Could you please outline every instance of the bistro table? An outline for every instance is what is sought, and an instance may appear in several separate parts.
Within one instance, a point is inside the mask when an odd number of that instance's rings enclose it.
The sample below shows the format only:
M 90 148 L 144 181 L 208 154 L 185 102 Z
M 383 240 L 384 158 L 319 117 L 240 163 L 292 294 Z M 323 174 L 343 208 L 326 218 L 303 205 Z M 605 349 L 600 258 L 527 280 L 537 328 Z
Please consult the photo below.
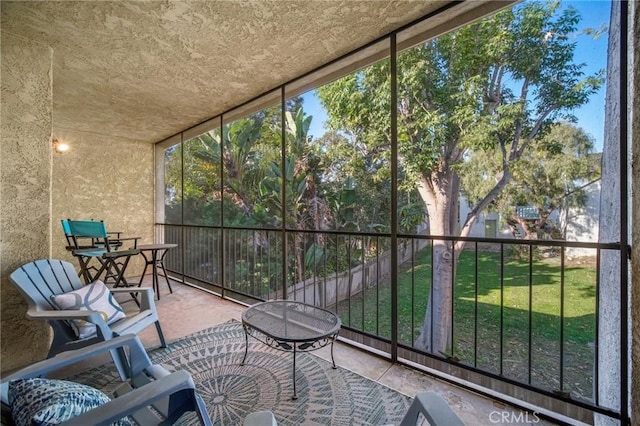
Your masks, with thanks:
M 336 366 L 333 353 L 333 345 L 341 327 L 341 321 L 333 312 L 311 305 L 296 301 L 276 300 L 258 303 L 245 310 L 242 315 L 242 323 L 245 333 L 245 353 L 241 365 L 244 365 L 248 351 L 248 336 L 251 335 L 259 341 L 278 350 L 289 351 L 293 353 L 293 399 L 297 399 L 296 386 L 296 353 L 300 351 L 309 351 L 318 349 L 331 344 L 331 357 L 334 369 Z
M 138 245 L 137 248 L 145 260 L 145 266 L 138 287 L 142 285 L 147 269 L 147 266 L 152 265 L 152 283 L 154 291 L 158 300 L 160 300 L 160 296 L 158 280 L 158 268 L 161 268 L 171 294 L 172 290 L 163 261 L 168 251 L 173 248 L 177 247 L 177 244 L 147 244 L 145 245 Z

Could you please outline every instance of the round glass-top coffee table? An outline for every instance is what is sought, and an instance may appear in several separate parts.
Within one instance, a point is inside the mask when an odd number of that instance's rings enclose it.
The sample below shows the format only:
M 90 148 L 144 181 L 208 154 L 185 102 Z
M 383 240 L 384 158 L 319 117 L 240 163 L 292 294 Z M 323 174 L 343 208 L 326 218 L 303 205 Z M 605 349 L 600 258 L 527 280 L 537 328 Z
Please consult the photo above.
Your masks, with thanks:
M 262 343 L 279 350 L 293 352 L 293 399 L 297 399 L 296 386 L 296 352 L 315 350 L 331 344 L 331 357 L 334 369 L 336 366 L 333 353 L 333 345 L 341 327 L 341 321 L 333 312 L 311 305 L 300 302 L 279 300 L 259 303 L 248 308 L 242 315 L 242 323 L 245 333 L 245 353 L 242 361 L 244 365 L 248 351 L 248 336 L 252 336 Z

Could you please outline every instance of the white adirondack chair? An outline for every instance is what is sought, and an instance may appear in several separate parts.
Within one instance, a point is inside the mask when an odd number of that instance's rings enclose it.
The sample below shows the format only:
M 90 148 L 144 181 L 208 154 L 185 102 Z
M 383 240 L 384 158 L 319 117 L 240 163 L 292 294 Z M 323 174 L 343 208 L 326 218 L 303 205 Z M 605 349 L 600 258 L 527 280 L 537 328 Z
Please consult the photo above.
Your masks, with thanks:
M 418 424 L 423 424 L 422 421 L 426 420 L 430 426 L 464 426 L 463 422 L 453 411 L 442 397 L 436 393 L 431 391 L 418 392 L 415 397 L 407 412 L 401 421 L 400 426 L 414 426 Z M 244 420 L 243 426 L 277 426 L 278 424 L 274 415 L 269 411 L 262 411 L 249 414 Z
M 42 377 L 61 368 L 83 361 L 107 351 L 121 351 L 126 347 L 130 355 L 126 368 L 127 376 L 116 390 L 111 401 L 71 418 L 62 424 L 69 425 L 109 425 L 126 416 L 132 417 L 138 425 L 171 425 L 186 412 L 194 412 L 201 425 L 208 426 L 212 424 L 203 401 L 197 393 L 192 377 L 184 370 L 170 373 L 160 365 L 152 364 L 139 339 L 134 334 L 118 337 L 84 348 L 63 353 L 53 358 L 42 361 L 20 370 L 2 379 L 0 386 L 0 399 L 4 416 L 11 416 L 10 402 L 8 393 L 9 385 L 12 380 Z M 60 404 L 60 395 L 53 395 L 51 404 Z
M 155 304 L 153 288 L 112 288 L 111 293 L 139 293 L 139 312 L 111 324 L 107 324 L 102 314 L 96 311 L 82 310 L 58 310 L 51 298 L 52 295 L 56 295 L 79 289 L 83 286 L 72 264 L 65 261 L 50 259 L 43 259 L 25 264 L 11 274 L 10 278 L 27 300 L 29 306 L 26 314 L 29 319 L 46 321 L 52 328 L 54 333 L 53 341 L 48 354 L 48 359 L 63 351 L 77 349 L 124 334 L 136 334 L 148 326 L 155 325 L 162 347 L 166 347 Z M 68 321 L 78 319 L 95 324 L 96 332 L 88 337 L 79 339 Z M 122 378 L 126 376 L 126 363 L 123 352 L 114 350 L 111 355 Z

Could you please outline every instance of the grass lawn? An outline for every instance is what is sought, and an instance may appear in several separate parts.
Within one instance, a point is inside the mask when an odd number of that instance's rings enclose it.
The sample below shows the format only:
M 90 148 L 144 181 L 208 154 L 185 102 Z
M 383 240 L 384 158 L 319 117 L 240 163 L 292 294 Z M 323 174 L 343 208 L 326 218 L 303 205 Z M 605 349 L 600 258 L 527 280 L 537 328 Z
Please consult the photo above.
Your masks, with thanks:
M 560 374 L 561 338 L 564 363 L 562 374 L 563 390 L 575 397 L 587 399 L 592 398 L 595 330 L 595 286 L 596 276 L 595 261 L 565 263 L 563 278 L 559 257 L 536 260 L 529 266 L 528 255 L 523 257 L 504 248 L 504 266 L 501 271 L 501 252 L 484 251 L 479 247 L 477 257 L 472 249 L 460 254 L 454 290 L 453 341 L 453 355 L 462 362 L 503 376 L 550 390 L 560 390 Z M 431 252 L 429 248 L 417 252 L 414 261 L 402 265 L 398 283 L 398 326 L 399 342 L 411 346 L 422 330 L 431 283 Z M 375 286 L 339 304 L 338 310 L 344 325 L 388 338 L 391 336 L 391 308 L 390 279 L 385 279 Z M 561 306 L 561 291 L 564 291 L 564 306 Z M 501 318 L 503 332 L 501 341 Z

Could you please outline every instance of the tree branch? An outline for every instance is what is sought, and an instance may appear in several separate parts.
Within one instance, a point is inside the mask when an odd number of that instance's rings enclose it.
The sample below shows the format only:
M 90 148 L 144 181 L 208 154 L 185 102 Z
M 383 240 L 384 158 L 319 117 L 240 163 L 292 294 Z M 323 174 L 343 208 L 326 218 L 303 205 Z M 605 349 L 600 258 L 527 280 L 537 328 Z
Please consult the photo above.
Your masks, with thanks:
M 499 93 L 499 89 L 501 86 L 502 79 L 504 75 L 505 70 L 503 66 L 495 64 L 495 69 L 490 82 L 487 93 L 487 98 L 492 101 L 498 103 L 500 100 L 498 95 Z
M 512 143 L 511 150 L 509 158 L 511 160 L 518 158 L 517 156 L 519 149 L 519 145 L 522 134 L 524 124 L 521 117 L 516 120 L 516 127 Z M 520 99 L 520 103 L 523 108 L 526 108 L 526 101 L 528 93 L 529 79 L 525 78 L 522 85 Z
M 520 157 L 526 148 L 530 143 L 536 136 L 541 127 L 548 115 L 552 112 L 558 107 L 554 104 L 545 109 L 535 123 L 525 140 L 516 153 L 516 155 L 513 159 L 521 158 Z
M 443 154 L 443 160 L 449 164 L 456 162 L 459 158 L 459 151 L 458 146 L 460 142 L 460 134 L 458 133 L 457 137 L 451 142 L 447 142 L 446 146 L 446 150 Z
M 460 233 L 460 237 L 467 237 L 470 233 L 472 226 L 479 214 L 487 208 L 491 202 L 495 200 L 498 195 L 511 179 L 512 176 L 510 171 L 507 167 L 502 173 L 502 175 L 496 184 L 482 200 L 476 204 L 476 205 L 468 214 Z
M 498 79 L 498 75 L 500 67 L 496 64 L 494 70 L 494 71 L 491 77 L 491 81 L 487 89 L 487 98 L 492 100 L 492 96 L 494 92 Z
M 486 98 L 488 105 L 487 109 L 489 113 L 494 112 L 496 108 L 501 102 L 500 94 L 500 90 L 505 70 L 503 66 L 495 64 L 495 70 L 491 78 L 491 81 L 487 89 Z

